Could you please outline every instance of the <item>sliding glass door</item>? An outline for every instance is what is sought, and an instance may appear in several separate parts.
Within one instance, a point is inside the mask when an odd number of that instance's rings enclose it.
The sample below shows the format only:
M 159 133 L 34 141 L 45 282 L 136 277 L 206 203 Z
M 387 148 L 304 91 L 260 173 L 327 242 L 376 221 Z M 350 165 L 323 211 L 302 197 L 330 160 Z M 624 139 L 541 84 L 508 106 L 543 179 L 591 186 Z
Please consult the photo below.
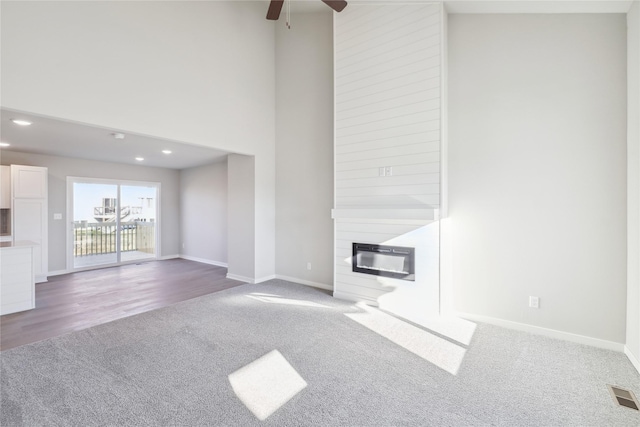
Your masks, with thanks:
M 72 231 L 74 244 L 73 251 L 73 268 L 81 268 L 109 264 L 118 263 L 117 248 L 117 241 L 118 237 L 116 215 L 117 209 L 118 185 L 108 184 L 74 182 L 73 187 L 73 227 Z
M 68 177 L 68 210 L 72 219 L 70 230 L 70 269 L 80 269 L 157 258 L 157 248 L 156 244 L 158 232 L 157 202 L 159 195 L 159 183 L 140 183 Z
M 121 213 L 121 260 L 126 261 L 156 258 L 155 240 L 157 219 L 156 212 L 157 189 L 153 186 L 131 185 L 121 185 L 120 190 L 122 204 Z

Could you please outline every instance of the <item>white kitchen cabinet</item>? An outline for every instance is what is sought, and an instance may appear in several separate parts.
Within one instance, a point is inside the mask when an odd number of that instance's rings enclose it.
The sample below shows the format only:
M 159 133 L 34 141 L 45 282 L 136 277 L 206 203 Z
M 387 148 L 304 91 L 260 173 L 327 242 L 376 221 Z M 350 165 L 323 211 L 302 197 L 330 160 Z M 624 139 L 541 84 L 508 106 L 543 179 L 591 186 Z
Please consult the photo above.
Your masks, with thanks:
M 47 281 L 48 267 L 48 202 L 47 198 L 48 178 L 48 168 L 18 165 L 11 165 L 12 197 L 12 231 L 13 241 L 30 241 L 36 244 L 33 249 L 33 259 L 36 284 Z
M 33 251 L 37 246 L 30 242 L 6 242 L 0 244 L 0 315 L 8 314 L 16 312 L 35 308 L 35 288 L 33 256 Z
M 10 166 L 0 166 L 0 209 L 11 209 L 11 170 Z
M 11 165 L 11 182 L 13 191 L 12 196 L 14 199 L 18 198 L 22 199 L 26 198 L 43 199 L 47 199 L 47 176 L 48 172 L 47 168 L 21 165 Z
M 46 280 L 48 270 L 47 253 L 47 202 L 43 199 L 14 199 L 13 206 L 13 213 L 14 217 L 13 232 L 14 241 L 30 241 L 37 244 L 33 250 L 33 256 L 34 270 L 37 282 L 42 282 Z

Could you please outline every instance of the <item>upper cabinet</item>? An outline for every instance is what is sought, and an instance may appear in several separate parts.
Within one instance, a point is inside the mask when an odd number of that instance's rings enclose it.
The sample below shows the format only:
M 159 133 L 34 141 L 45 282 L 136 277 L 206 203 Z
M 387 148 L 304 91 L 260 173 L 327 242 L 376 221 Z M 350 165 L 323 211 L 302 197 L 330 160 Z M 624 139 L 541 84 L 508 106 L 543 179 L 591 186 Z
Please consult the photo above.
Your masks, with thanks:
M 11 188 L 10 184 L 11 180 L 11 170 L 10 166 L 0 166 L 0 209 L 11 209 Z
M 27 198 L 36 199 L 47 199 L 47 168 L 18 165 L 11 165 L 11 181 L 13 189 L 13 198 L 19 198 L 23 199 Z

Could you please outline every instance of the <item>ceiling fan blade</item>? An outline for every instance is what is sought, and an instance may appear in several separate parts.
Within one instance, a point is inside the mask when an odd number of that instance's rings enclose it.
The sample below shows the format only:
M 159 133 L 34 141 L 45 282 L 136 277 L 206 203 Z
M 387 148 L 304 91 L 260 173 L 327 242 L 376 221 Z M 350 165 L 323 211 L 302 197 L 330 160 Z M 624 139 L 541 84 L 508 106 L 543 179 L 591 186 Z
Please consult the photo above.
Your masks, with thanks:
M 281 10 L 283 6 L 284 0 L 271 0 L 267 14 L 266 19 L 269 20 L 278 20 Z
M 347 1 L 341 0 L 321 0 L 330 7 L 337 12 L 341 12 L 347 5 Z

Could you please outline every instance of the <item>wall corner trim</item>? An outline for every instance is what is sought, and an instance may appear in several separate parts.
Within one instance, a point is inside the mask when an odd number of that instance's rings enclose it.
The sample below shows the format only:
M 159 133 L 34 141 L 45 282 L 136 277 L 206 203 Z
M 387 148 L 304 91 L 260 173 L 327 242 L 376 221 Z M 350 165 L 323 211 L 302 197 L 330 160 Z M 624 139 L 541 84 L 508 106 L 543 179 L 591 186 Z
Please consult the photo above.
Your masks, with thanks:
M 624 344 L 615 342 L 557 330 L 501 319 L 492 317 L 461 312 L 455 312 L 454 314 L 462 318 L 472 321 L 480 322 L 515 330 L 567 341 L 599 348 L 620 352 L 624 352 Z
M 72 272 L 72 271 L 64 269 L 64 270 L 49 271 L 47 274 L 47 276 L 55 276 L 67 274 Z
M 182 254 L 179 254 L 181 255 L 175 257 L 178 257 L 187 260 L 206 264 L 223 267 L 227 268 L 228 266 L 226 262 L 216 261 L 202 258 L 194 257 Z
M 233 280 L 239 281 L 250 284 L 254 284 L 256 283 L 255 279 L 248 277 L 233 274 L 227 273 L 226 278 Z
M 277 278 L 276 277 L 275 275 L 271 275 L 260 278 L 255 279 L 253 278 L 231 274 L 227 273 L 226 277 L 229 279 L 240 281 L 250 284 L 257 284 L 273 279 Z
M 638 372 L 639 374 L 640 372 L 640 360 L 633 354 L 629 348 L 625 345 L 624 348 L 624 352 L 632 364 Z
M 333 291 L 333 286 L 326 284 L 297 278 L 288 276 L 280 275 L 276 274 L 275 277 L 277 279 L 295 283 L 298 284 L 307 286 L 326 290 Z

